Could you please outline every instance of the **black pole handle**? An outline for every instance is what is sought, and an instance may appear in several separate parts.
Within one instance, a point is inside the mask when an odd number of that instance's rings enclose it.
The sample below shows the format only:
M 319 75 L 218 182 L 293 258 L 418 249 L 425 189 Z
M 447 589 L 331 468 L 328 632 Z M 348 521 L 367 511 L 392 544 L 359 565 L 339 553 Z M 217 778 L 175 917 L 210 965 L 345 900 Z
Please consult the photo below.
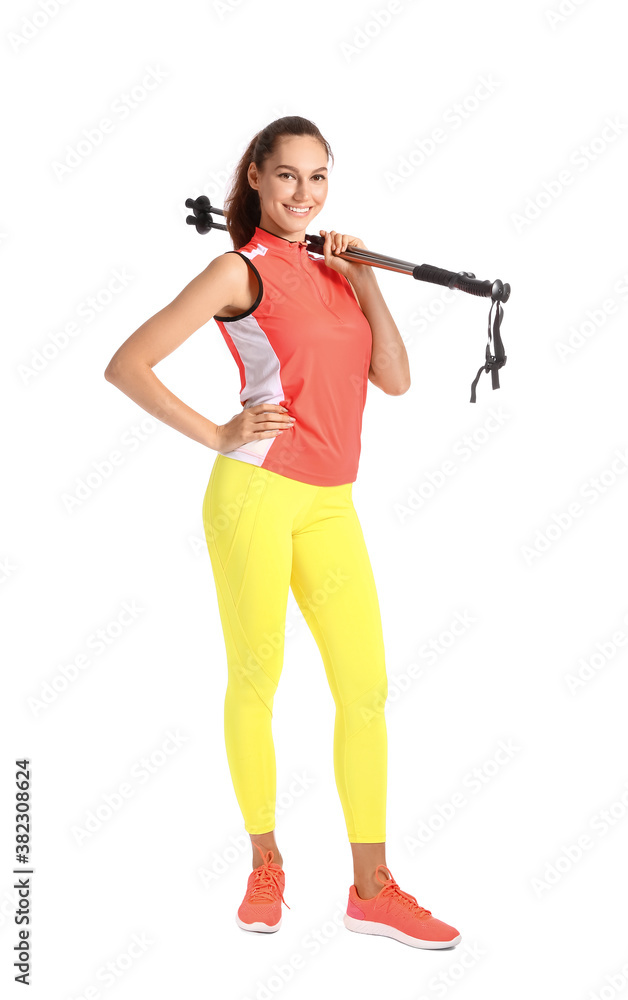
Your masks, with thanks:
M 510 285 L 497 278 L 494 282 L 478 279 L 470 272 L 451 272 L 431 265 L 423 264 L 415 267 L 412 273 L 415 279 L 448 286 L 480 297 L 490 297 L 495 301 L 505 302 L 510 297 Z
M 196 199 L 188 198 L 185 202 L 185 206 L 193 209 L 194 215 L 186 217 L 186 224 L 195 225 L 196 229 L 199 234 L 205 234 L 213 228 L 227 231 L 227 226 L 213 221 L 210 213 L 215 213 L 224 216 L 224 210 L 211 206 L 208 196 L 202 195 Z

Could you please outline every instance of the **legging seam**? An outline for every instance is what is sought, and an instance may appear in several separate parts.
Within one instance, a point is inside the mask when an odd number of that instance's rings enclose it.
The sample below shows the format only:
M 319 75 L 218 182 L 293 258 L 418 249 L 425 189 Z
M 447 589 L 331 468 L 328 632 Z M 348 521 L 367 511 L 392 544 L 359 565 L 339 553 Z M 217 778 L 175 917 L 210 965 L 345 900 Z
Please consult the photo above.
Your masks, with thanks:
M 257 467 L 253 465 L 249 478 L 234 527 L 230 547 L 225 559 L 225 569 L 228 564 L 232 554 L 238 531 L 239 524 L 254 477 L 256 473 Z
M 247 578 L 250 561 L 249 557 L 251 545 L 255 536 L 255 527 L 259 514 L 260 506 L 267 489 L 268 483 L 267 479 L 263 481 L 263 489 L 259 495 L 255 511 L 253 525 L 250 532 L 245 564 L 245 568 L 242 577 L 240 589 L 236 604 L 236 608 L 238 607 L 242 594 L 243 589 Z M 245 496 L 248 496 L 249 488 L 254 477 L 254 473 L 249 483 Z M 235 539 L 237 532 L 237 524 L 236 526 L 232 546 L 235 544 Z
M 226 571 L 226 566 L 221 559 L 218 546 L 214 543 L 213 550 L 222 572 L 224 583 L 233 604 L 235 614 L 242 628 L 243 633 L 245 633 L 245 629 L 240 615 L 238 603 L 234 597 Z M 230 617 L 227 612 L 227 624 L 231 641 L 231 648 L 235 649 L 239 648 L 234 639 Z M 274 679 L 256 659 L 259 668 L 265 675 L 276 689 L 276 683 Z M 250 683 L 263 705 L 267 708 L 266 704 L 254 684 Z M 272 710 L 269 710 L 271 715 L 272 718 Z
M 232 600 L 238 622 L 242 625 L 242 622 L 237 605 L 234 600 L 230 585 L 221 560 L 218 554 L 218 560 L 222 569 L 225 585 Z M 238 649 L 234 637 L 231 624 L 231 619 L 227 613 L 227 624 L 231 640 L 231 649 Z M 273 677 L 269 675 L 261 664 L 258 664 L 259 668 L 275 687 L 275 682 Z M 267 708 L 266 703 L 255 686 L 250 682 L 262 704 Z

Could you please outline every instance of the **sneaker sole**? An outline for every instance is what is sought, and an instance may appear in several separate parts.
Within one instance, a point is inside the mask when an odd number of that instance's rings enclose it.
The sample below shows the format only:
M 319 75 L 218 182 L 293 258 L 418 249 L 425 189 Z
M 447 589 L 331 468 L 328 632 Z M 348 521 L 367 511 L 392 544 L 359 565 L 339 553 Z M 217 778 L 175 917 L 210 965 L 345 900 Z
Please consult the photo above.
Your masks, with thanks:
M 419 939 L 389 925 L 377 922 L 357 919 L 345 913 L 343 917 L 344 924 L 348 929 L 359 933 L 386 936 L 411 946 L 427 949 L 439 949 L 453 947 L 460 942 L 462 935 L 458 935 L 449 941 L 440 941 Z
M 270 933 L 275 932 L 281 927 L 282 919 L 281 917 L 277 924 L 271 926 L 259 921 L 251 923 L 247 923 L 242 921 L 236 913 L 236 922 L 240 928 L 249 931 L 254 931 Z

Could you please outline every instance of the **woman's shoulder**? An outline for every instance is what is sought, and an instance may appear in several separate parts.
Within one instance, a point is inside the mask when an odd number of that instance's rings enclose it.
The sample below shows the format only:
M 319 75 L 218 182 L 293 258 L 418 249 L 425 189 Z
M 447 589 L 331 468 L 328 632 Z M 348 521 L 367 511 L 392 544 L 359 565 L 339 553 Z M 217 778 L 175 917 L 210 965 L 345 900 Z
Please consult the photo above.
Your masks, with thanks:
M 230 305 L 223 310 L 222 315 L 229 319 L 248 315 L 259 302 L 261 298 L 262 286 L 261 278 L 256 270 L 246 258 L 235 251 L 227 251 L 214 261 L 218 266 L 221 276 L 230 290 Z

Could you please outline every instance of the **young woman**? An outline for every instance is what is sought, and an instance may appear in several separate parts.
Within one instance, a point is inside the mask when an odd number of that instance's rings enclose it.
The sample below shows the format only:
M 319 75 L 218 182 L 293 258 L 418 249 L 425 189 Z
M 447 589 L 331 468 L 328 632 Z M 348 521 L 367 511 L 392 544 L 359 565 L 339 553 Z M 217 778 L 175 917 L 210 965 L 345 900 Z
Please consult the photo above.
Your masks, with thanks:
M 360 435 L 368 380 L 390 395 L 403 394 L 410 386 L 408 358 L 401 337 L 381 294 L 372 267 L 337 257 L 349 246 L 365 247 L 361 239 L 334 231 L 318 230 L 324 237 L 324 257 L 309 252 L 304 238 L 327 198 L 329 145 L 311 121 L 294 115 L 273 121 L 253 138 L 237 166 L 225 204 L 227 228 L 235 249 L 218 256 L 169 304 L 135 331 L 112 357 L 104 376 L 155 417 L 217 452 L 201 509 L 226 647 L 228 678 L 224 707 L 226 749 L 234 789 L 252 845 L 253 865 L 236 919 L 242 929 L 268 932 L 280 929 L 285 873 L 275 837 L 276 764 L 271 726 L 273 701 L 282 669 L 288 590 L 292 592 L 319 647 L 335 705 L 334 773 L 353 856 L 354 875 L 344 921 L 349 930 L 385 935 L 422 949 L 450 947 L 461 940 L 457 929 L 435 918 L 397 884 L 385 862 L 385 821 L 387 778 L 387 738 L 384 707 L 388 692 L 381 618 L 373 574 L 352 496 L 360 454 Z M 184 404 L 157 379 L 151 368 L 213 317 L 240 371 L 242 411 L 219 426 Z

